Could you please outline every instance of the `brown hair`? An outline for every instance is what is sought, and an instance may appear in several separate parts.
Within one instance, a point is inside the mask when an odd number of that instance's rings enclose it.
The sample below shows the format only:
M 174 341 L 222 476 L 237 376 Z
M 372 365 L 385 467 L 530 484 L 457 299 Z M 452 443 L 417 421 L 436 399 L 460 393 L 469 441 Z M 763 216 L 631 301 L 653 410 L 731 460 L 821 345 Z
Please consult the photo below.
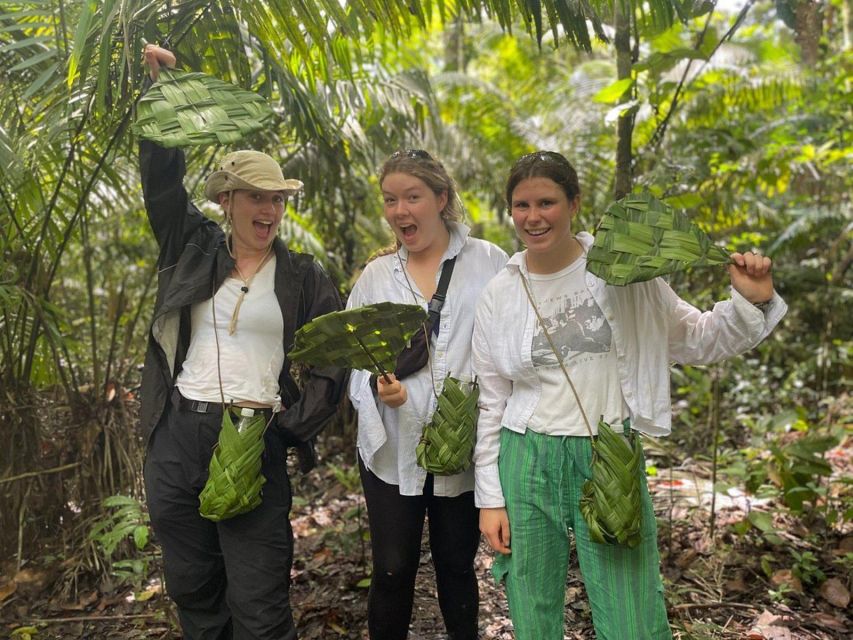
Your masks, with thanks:
M 512 195 L 515 188 L 525 179 L 539 177 L 550 179 L 562 188 L 571 203 L 580 193 L 579 181 L 576 171 L 569 161 L 559 153 L 551 151 L 537 151 L 520 157 L 513 166 L 507 180 L 505 193 L 507 205 L 512 208 Z
M 447 201 L 445 206 L 439 214 L 445 223 L 461 221 L 463 217 L 463 211 L 461 201 L 457 193 L 456 185 L 442 164 L 427 152 L 419 149 L 406 149 L 396 151 L 385 162 L 380 169 L 379 180 L 380 186 L 387 176 L 394 173 L 401 173 L 413 176 L 423 181 L 437 196 L 446 193 Z

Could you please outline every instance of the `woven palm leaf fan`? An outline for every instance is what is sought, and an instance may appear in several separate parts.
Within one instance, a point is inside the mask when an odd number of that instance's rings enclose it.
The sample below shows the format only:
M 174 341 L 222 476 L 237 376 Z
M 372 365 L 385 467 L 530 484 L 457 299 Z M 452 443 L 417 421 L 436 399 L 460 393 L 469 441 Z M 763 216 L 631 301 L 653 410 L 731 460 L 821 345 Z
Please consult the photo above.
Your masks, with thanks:
M 598 436 L 594 438 L 590 480 L 584 481 L 580 503 L 580 511 L 589 528 L 590 538 L 595 542 L 603 544 L 619 544 L 634 548 L 641 541 L 641 492 L 639 479 L 643 471 L 643 456 L 639 440 L 633 432 L 626 438 L 622 438 L 603 420 L 598 423 Z
M 230 410 L 224 411 L 218 444 L 209 464 L 209 477 L 200 495 L 200 515 L 213 521 L 221 521 L 252 510 L 261 503 L 261 489 L 266 480 L 261 471 L 261 456 L 264 450 L 264 434 L 266 423 L 263 415 L 257 415 L 250 418 L 247 425 L 239 433 L 232 420 Z
M 294 361 L 319 366 L 334 365 L 367 370 L 382 376 L 394 370 L 397 358 L 409 339 L 425 321 L 426 313 L 420 306 L 387 302 L 383 302 L 353 309 L 326 314 L 311 321 L 298 330 L 295 336 L 294 348 L 288 355 Z
M 165 147 L 170 147 L 233 143 L 247 135 L 262 128 L 273 112 L 263 97 L 200 72 L 188 72 L 164 69 L 160 71 L 159 79 L 140 100 L 137 106 L 137 116 L 132 130 L 142 138 L 154 141 Z
M 604 279 L 608 284 L 623 285 L 649 280 L 659 276 L 691 268 L 728 264 L 732 261 L 725 250 L 714 244 L 704 231 L 688 219 L 684 213 L 676 210 L 647 193 L 630 195 L 611 204 L 597 228 L 594 242 L 587 257 L 587 270 Z
M 466 391 L 463 384 L 455 378 L 447 375 L 440 395 L 437 400 L 437 407 L 429 424 L 424 427 L 422 436 L 416 448 L 416 458 L 419 466 L 436 475 L 454 475 L 467 470 L 471 464 L 476 435 L 476 425 L 479 412 L 478 407 L 479 387 L 475 381 L 471 386 L 470 391 Z

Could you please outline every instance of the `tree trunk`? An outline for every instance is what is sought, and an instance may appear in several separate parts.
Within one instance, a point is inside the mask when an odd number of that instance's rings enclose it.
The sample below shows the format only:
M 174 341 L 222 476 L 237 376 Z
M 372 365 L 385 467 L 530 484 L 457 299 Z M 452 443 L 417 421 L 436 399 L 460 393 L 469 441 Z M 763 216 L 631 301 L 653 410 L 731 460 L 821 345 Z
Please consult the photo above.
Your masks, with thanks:
M 618 118 L 617 130 L 616 169 L 614 188 L 614 198 L 619 199 L 631 192 L 633 179 L 632 172 L 632 136 L 634 121 L 634 112 L 631 110 Z M 630 43 L 630 30 L 631 20 L 630 13 L 626 13 L 620 2 L 616 2 L 614 19 L 615 25 L 615 36 L 614 41 L 617 57 L 617 75 L 619 80 L 631 77 L 632 65 L 632 55 Z M 620 103 L 628 102 L 633 94 L 631 88 L 620 98 Z
M 810 68 L 819 61 L 819 43 L 822 33 L 823 14 L 821 4 L 818 0 L 800 0 L 795 6 L 795 40 L 800 47 L 803 63 Z

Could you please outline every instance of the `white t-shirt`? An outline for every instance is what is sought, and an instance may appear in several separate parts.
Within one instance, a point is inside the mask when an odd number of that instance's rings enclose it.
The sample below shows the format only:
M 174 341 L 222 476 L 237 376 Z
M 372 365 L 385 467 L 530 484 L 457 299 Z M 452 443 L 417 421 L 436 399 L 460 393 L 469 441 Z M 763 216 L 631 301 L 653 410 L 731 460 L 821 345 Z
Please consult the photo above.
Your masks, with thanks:
M 278 378 L 284 362 L 283 333 L 283 317 L 274 290 L 275 265 L 276 260 L 274 255 L 254 276 L 239 311 L 236 332 L 229 336 L 229 325 L 243 285 L 241 280 L 229 276 L 213 297 L 216 305 L 216 336 L 214 330 L 211 298 L 194 304 L 191 311 L 191 340 L 187 355 L 176 383 L 182 395 L 188 399 L 219 403 L 221 399 L 217 363 L 217 337 L 219 344 L 219 358 L 225 401 L 237 403 L 252 402 L 270 406 L 277 410 L 281 407 Z
M 585 284 L 585 255 L 560 271 L 550 274 L 529 274 L 532 293 L 536 305 L 582 403 L 593 433 L 597 433 L 597 424 L 601 416 L 610 424 L 618 424 L 629 414 L 622 395 L 610 325 Z M 531 348 L 532 362 L 541 383 L 542 392 L 528 426 L 533 431 L 548 435 L 589 436 L 588 431 L 577 401 L 538 319 L 535 324 Z

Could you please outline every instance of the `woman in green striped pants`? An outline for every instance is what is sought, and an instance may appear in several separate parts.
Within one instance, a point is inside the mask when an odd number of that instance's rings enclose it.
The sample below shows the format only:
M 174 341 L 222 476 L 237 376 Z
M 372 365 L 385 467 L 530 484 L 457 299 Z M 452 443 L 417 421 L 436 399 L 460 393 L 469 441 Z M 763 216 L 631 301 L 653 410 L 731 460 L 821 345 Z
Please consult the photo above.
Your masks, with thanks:
M 645 480 L 641 477 L 641 526 L 636 547 L 594 543 L 579 508 L 582 485 L 590 476 L 591 442 L 599 416 L 611 425 L 653 436 L 668 435 L 671 423 L 669 363 L 701 364 L 715 362 L 751 349 L 765 338 L 786 312 L 786 305 L 773 289 L 769 259 L 750 252 L 732 254 L 730 299 L 703 313 L 678 297 L 662 279 L 614 288 L 586 270 L 586 254 L 594 239 L 587 233 L 572 234 L 572 221 L 581 205 L 577 172 L 562 155 L 552 152 L 537 152 L 518 159 L 510 174 L 505 192 L 518 237 L 526 245 L 487 286 L 478 301 L 472 348 L 474 369 L 480 384 L 480 411 L 475 459 L 475 500 L 480 510 L 480 528 L 497 555 L 492 571 L 499 580 L 504 579 L 517 640 L 563 640 L 565 586 L 571 535 L 575 542 L 598 640 L 659 640 L 671 638 L 660 577 L 655 520 Z

